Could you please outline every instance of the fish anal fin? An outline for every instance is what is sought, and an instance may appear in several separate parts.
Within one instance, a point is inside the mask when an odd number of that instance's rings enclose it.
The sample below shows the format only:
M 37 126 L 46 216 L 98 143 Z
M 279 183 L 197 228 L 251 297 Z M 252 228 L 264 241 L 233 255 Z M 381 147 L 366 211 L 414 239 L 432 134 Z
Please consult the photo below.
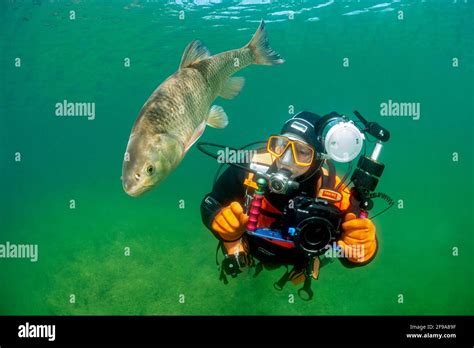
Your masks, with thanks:
M 225 112 L 222 107 L 214 105 L 213 105 L 210 110 L 207 122 L 208 125 L 214 128 L 225 128 L 228 124 L 228 118 Z
M 209 57 L 210 57 L 210 53 L 206 46 L 203 45 L 201 41 L 197 40 L 193 40 L 186 48 L 183 54 L 180 65 L 180 69 L 188 67 L 192 64 L 200 61 Z
M 232 99 L 239 94 L 243 87 L 246 80 L 242 77 L 229 77 L 225 82 L 219 94 L 222 98 L 228 99 Z

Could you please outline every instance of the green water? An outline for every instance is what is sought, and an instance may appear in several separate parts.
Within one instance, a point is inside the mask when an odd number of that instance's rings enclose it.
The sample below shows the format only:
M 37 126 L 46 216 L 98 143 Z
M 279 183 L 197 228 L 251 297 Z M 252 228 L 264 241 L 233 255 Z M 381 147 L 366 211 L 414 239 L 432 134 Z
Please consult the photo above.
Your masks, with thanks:
M 391 3 L 368 1 L 202 1 L 169 3 L 165 1 L 12 1 L 2 0 L 0 6 L 1 49 L 0 150 L 1 159 L 0 242 L 39 244 L 39 262 L 22 259 L 0 259 L 0 314 L 14 315 L 27 314 L 152 314 L 161 315 L 213 314 L 370 315 L 474 314 L 473 237 L 473 172 L 474 56 L 473 1 L 404 1 Z M 362 268 L 346 268 L 337 260 L 324 266 L 313 286 L 315 298 L 310 302 L 288 300 L 299 289 L 290 283 L 280 293 L 272 287 L 284 272 L 283 268 L 263 272 L 254 279 L 252 270 L 225 284 L 219 281 L 214 256 L 216 241 L 201 223 L 199 201 L 210 189 L 217 164 L 193 147 L 177 170 L 160 186 L 141 198 L 131 198 L 123 192 L 120 179 L 122 160 L 131 127 L 141 107 L 156 86 L 177 69 L 184 47 L 193 39 L 200 38 L 213 54 L 242 46 L 249 40 L 260 19 L 265 18 L 271 46 L 287 60 L 283 66 L 251 66 L 237 74 L 247 79 L 243 92 L 233 100 L 216 100 L 228 113 L 231 124 L 223 130 L 208 128 L 200 140 L 239 146 L 277 132 L 288 117 L 288 105 L 322 114 L 335 110 L 348 115 L 354 108 L 393 132 L 380 157 L 387 167 L 378 188 L 392 196 L 398 205 L 375 220 L 380 247 L 376 260 Z M 96 103 L 96 119 L 55 117 L 55 103 L 64 101 Z M 380 103 L 390 100 L 421 104 L 421 118 L 380 116 Z M 373 212 L 385 207 L 379 200 Z M 343 58 L 349 58 L 349 67 L 343 67 Z M 15 67 L 15 58 L 21 58 L 21 67 Z M 15 153 L 21 153 L 21 161 L 15 162 Z M 453 68 L 453 58 L 458 58 L 459 66 Z M 75 200 L 76 208 L 70 210 L 70 200 Z M 185 295 L 185 304 L 178 302 L 181 294 Z M 75 11 L 75 20 L 70 20 L 70 11 Z M 131 67 L 123 67 L 128 56 Z M 458 153 L 458 161 L 453 161 L 453 152 Z M 285 11 L 294 11 L 292 20 Z M 123 255 L 128 246 L 131 256 Z M 77 301 L 69 303 L 72 293 Z

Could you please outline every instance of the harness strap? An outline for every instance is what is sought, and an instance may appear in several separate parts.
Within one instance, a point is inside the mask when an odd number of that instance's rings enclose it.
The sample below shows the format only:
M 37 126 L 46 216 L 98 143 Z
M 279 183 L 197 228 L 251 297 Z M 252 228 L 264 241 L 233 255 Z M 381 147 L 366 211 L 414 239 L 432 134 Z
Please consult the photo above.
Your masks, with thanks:
M 281 213 L 277 213 L 266 210 L 262 208 L 260 210 L 260 214 L 261 214 L 267 217 L 274 218 L 279 218 L 283 215 Z
M 324 161 L 328 168 L 325 171 L 323 167 L 322 183 L 321 188 L 327 189 L 331 189 L 331 190 L 335 188 L 335 174 L 334 176 L 335 171 L 335 167 L 333 163 L 329 161 Z

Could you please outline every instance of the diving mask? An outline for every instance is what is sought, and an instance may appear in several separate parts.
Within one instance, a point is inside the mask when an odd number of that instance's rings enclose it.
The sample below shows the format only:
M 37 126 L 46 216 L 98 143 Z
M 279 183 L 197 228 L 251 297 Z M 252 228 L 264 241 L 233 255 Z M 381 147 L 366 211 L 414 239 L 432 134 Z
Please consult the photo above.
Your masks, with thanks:
M 282 157 L 290 146 L 291 150 L 293 156 L 294 162 L 297 166 L 307 167 L 311 165 L 314 158 L 314 151 L 313 147 L 303 142 L 297 140 L 293 140 L 285 136 L 281 135 L 273 135 L 268 138 L 267 144 L 267 151 L 274 156 L 278 158 Z

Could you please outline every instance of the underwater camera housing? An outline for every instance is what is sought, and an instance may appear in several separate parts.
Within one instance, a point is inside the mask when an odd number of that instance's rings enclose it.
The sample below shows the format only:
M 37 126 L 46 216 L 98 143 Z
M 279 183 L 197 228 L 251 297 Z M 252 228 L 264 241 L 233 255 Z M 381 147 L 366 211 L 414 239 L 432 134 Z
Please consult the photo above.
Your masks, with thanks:
M 318 256 L 324 253 L 331 244 L 341 237 L 341 226 L 344 213 L 329 201 L 322 198 L 312 198 L 303 193 L 289 201 L 283 211 L 282 217 L 269 228 L 250 228 L 247 225 L 247 233 L 260 238 L 269 239 L 284 247 L 299 249 L 306 257 L 311 258 Z
M 300 248 L 308 257 L 313 257 L 322 254 L 327 250 L 327 246 L 331 244 L 337 240 L 341 233 L 341 225 L 343 218 L 343 213 L 336 207 L 327 200 L 320 198 L 310 198 L 305 195 L 301 195 L 294 198 L 287 206 L 284 210 L 283 224 L 283 228 L 294 241 L 296 247 Z

